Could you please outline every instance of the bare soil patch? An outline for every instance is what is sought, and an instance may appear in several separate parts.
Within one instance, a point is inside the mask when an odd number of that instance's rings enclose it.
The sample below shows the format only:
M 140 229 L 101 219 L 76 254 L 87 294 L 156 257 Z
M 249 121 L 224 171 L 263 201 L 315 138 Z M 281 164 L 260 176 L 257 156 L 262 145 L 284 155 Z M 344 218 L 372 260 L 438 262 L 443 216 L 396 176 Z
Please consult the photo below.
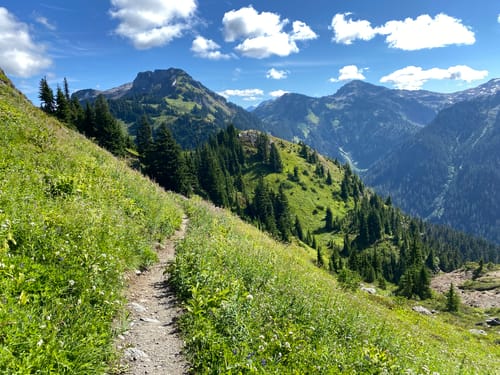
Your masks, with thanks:
M 431 282 L 431 287 L 435 290 L 441 293 L 446 293 L 449 289 L 451 282 L 456 286 L 462 302 L 467 305 L 486 309 L 493 308 L 500 308 L 500 288 L 498 287 L 487 290 L 481 290 L 464 288 L 468 282 L 472 281 L 472 271 L 459 270 L 448 273 L 441 273 L 434 277 Z M 478 279 L 476 284 L 480 285 L 482 280 L 486 284 L 490 281 L 500 280 L 500 270 L 493 271 L 489 271 Z

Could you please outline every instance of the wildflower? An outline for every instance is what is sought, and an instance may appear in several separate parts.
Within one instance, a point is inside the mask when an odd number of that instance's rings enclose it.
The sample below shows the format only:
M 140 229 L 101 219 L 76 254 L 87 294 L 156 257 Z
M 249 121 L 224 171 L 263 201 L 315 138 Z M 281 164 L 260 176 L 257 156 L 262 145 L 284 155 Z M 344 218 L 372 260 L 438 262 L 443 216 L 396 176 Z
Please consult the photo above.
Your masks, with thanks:
M 43 339 L 41 339 L 37 342 L 37 346 L 39 347 L 42 346 L 44 342 Z
M 68 281 L 68 282 L 71 288 L 72 287 L 75 285 L 75 281 L 71 279 L 71 280 Z
M 259 339 L 264 340 L 265 338 L 262 334 L 261 336 L 260 334 Z
M 289 342 L 285 342 L 284 345 L 285 348 L 289 350 L 290 350 L 291 346 Z
M 253 299 L 254 298 L 252 294 L 248 294 L 246 297 L 247 302 L 248 301 L 252 301 Z

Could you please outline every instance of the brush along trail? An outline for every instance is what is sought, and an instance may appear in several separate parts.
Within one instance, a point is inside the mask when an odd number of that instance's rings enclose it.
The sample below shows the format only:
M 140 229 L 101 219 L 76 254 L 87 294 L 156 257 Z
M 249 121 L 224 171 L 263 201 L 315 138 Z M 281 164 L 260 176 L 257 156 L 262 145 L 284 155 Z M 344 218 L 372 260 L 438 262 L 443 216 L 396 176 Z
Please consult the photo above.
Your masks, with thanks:
M 177 305 L 175 297 L 168 283 L 168 275 L 164 275 L 165 267 L 175 259 L 175 243 L 183 238 L 187 227 L 188 219 L 184 217 L 180 229 L 162 245 L 157 246 L 159 262 L 144 272 L 129 275 L 129 283 L 126 293 L 130 315 L 129 329 L 123 334 L 119 336 L 117 345 L 122 354 L 119 373 L 136 375 L 143 374 L 168 374 L 175 375 L 188 373 L 189 367 L 182 354 L 183 343 L 178 334 L 175 322 L 181 312 Z

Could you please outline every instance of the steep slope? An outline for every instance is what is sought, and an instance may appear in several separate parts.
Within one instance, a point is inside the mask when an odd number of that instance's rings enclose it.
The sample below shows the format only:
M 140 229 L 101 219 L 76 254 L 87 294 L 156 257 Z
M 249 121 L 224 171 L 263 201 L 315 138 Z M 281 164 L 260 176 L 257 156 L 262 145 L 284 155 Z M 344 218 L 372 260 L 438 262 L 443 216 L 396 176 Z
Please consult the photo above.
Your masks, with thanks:
M 385 194 L 391 194 L 395 201 L 408 212 L 436 222 L 450 225 L 458 229 L 484 237 L 500 244 L 500 200 L 497 189 L 500 184 L 500 92 L 493 95 L 479 97 L 475 99 L 458 103 L 440 112 L 434 121 L 413 139 L 405 144 L 375 165 L 367 174 L 366 182 Z
M 176 203 L 177 198 L 167 193 L 111 155 L 31 105 L 13 86 L 0 70 L 0 372 L 4 374 L 33 373 L 70 373 L 91 374 L 110 373 L 113 359 L 114 318 L 124 312 L 122 290 L 124 285 L 123 274 L 126 269 L 139 269 L 151 265 L 157 256 L 151 249 L 155 242 L 171 234 L 181 223 L 182 211 Z
M 420 129 L 430 123 L 441 109 L 460 101 L 500 91 L 500 80 L 492 80 L 486 84 L 470 90 L 449 94 L 444 94 L 422 91 L 393 90 L 359 81 L 353 81 L 345 85 L 333 95 L 317 98 L 312 98 L 296 94 L 287 94 L 273 101 L 263 103 L 252 112 L 263 121 L 265 130 L 276 136 L 289 140 L 302 140 L 325 155 L 336 158 L 344 158 L 360 169 L 367 169 L 390 150 L 396 148 L 416 134 Z
M 83 105 L 86 101 L 93 101 L 98 95 L 102 94 L 108 99 L 111 112 L 116 117 L 122 120 L 128 125 L 131 134 L 135 136 L 137 123 L 144 113 L 154 121 L 156 126 L 162 122 L 166 122 L 170 127 L 177 141 L 185 148 L 191 148 L 201 143 L 220 128 L 224 128 L 230 123 L 242 129 L 261 128 L 258 118 L 210 90 L 194 79 L 181 69 L 170 68 L 166 70 L 149 71 L 138 73 L 134 81 L 106 91 L 100 91 L 87 89 L 73 93 Z
M 306 250 L 294 244 L 285 244 L 274 241 L 251 225 L 243 223 L 228 212 L 192 199 L 186 203 L 191 219 L 191 229 L 178 248 L 175 264 L 171 269 L 177 292 L 186 307 L 186 314 L 181 318 L 180 325 L 185 337 L 187 353 L 195 373 L 324 374 L 381 374 L 428 373 L 455 374 L 459 373 L 492 374 L 500 367 L 500 346 L 494 343 L 497 336 L 495 326 L 476 338 L 468 329 L 474 325 L 456 326 L 457 316 L 444 313 L 427 316 L 412 311 L 413 305 L 400 300 L 396 302 L 377 291 L 376 295 L 344 290 L 331 275 L 315 266 L 311 254 Z

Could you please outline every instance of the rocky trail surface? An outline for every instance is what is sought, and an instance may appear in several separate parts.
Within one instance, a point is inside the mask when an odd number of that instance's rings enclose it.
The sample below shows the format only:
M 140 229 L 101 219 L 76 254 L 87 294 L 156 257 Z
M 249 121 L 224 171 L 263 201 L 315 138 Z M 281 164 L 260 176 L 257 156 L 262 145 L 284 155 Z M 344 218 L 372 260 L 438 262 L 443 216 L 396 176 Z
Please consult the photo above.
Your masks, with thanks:
M 188 373 L 189 367 L 182 354 L 183 343 L 178 334 L 175 322 L 181 313 L 168 282 L 168 276 L 164 274 L 166 266 L 173 261 L 175 254 L 175 243 L 184 237 L 187 225 L 188 219 L 184 218 L 180 229 L 162 245 L 157 246 L 159 262 L 146 271 L 129 275 L 128 286 L 126 294 L 130 316 L 129 329 L 118 337 L 117 347 L 123 353 L 120 365 L 121 374 L 141 375 L 146 374 L 164 374 L 175 375 Z

